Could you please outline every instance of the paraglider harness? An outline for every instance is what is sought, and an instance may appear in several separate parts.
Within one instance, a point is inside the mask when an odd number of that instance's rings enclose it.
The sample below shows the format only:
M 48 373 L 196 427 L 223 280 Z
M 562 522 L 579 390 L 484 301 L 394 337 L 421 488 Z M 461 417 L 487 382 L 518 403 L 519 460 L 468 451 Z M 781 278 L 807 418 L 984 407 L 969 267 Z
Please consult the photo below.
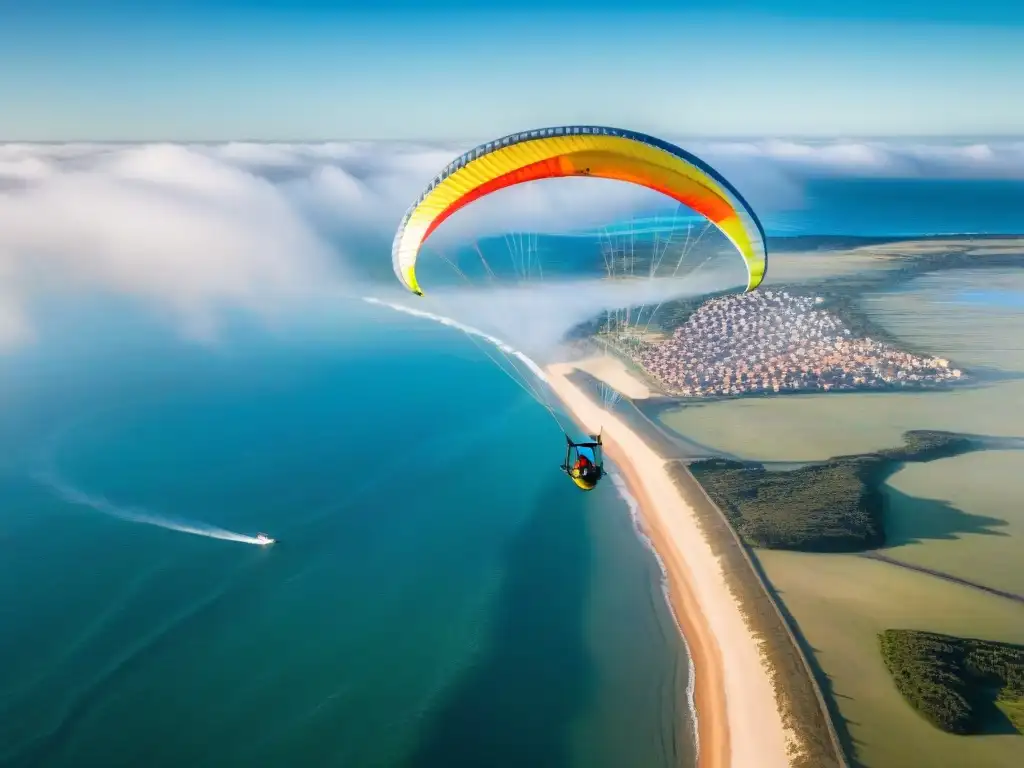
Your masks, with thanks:
M 596 485 L 603 475 L 603 464 L 601 452 L 602 445 L 601 434 L 596 435 L 590 435 L 592 442 L 575 442 L 566 434 L 567 449 L 565 461 L 561 469 L 580 486 L 580 482 L 592 488 Z M 580 449 L 589 449 L 593 452 L 594 460 L 590 460 L 587 456 L 580 453 Z

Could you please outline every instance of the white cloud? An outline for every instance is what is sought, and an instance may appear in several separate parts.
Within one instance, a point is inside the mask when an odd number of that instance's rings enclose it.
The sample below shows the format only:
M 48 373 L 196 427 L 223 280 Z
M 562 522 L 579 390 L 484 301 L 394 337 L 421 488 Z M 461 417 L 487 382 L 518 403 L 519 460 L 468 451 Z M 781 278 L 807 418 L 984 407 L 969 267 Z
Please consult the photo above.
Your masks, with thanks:
M 693 151 L 724 167 L 741 162 L 754 161 L 764 167 L 797 175 L 852 175 L 882 177 L 923 178 L 1024 179 L 1024 142 L 1013 140 L 962 142 L 892 141 L 851 141 L 805 142 L 775 139 L 760 141 L 697 141 L 689 144 Z
M 413 303 L 408 297 L 388 293 L 383 297 L 473 325 L 546 362 L 549 355 L 560 347 L 566 330 L 596 317 L 603 310 L 616 307 L 654 306 L 662 302 L 686 296 L 704 294 L 734 287 L 743 276 L 741 267 L 731 264 L 725 268 L 720 265 L 684 279 L 662 278 L 651 280 L 594 280 L 539 283 L 523 287 L 501 286 L 493 287 L 481 286 L 479 290 L 436 290 Z
M 49 293 L 106 292 L 134 297 L 158 311 L 171 313 L 188 335 L 207 338 L 214 334 L 216 309 L 235 305 L 269 314 L 329 278 L 340 279 L 341 274 L 331 261 L 331 251 L 279 189 L 264 179 L 180 146 L 127 147 L 60 158 L 55 172 L 28 180 L 22 175 L 12 180 L 22 182 L 0 191 L 0 264 L 4 265 L 5 315 Z M 8 342 L 30 338 L 23 332 L 4 335 Z
M 269 315 L 314 290 L 348 288 L 368 262 L 374 262 L 383 276 L 390 268 L 389 243 L 403 211 L 430 178 L 466 145 L 356 142 L 308 144 L 134 145 L 70 144 L 60 145 L 0 144 L 0 349 L 26 343 L 36 337 L 32 308 L 49 294 L 105 293 L 133 298 L 151 310 L 171 316 L 188 335 L 205 339 L 215 334 L 221 309 L 239 307 Z M 761 212 L 800 205 L 803 178 L 820 174 L 1024 179 L 1024 142 L 905 143 L 762 141 L 687 141 L 686 146 L 725 172 Z M 665 203 L 658 195 L 632 186 L 594 179 L 569 179 L 523 185 L 484 199 L 454 216 L 437 231 L 437 243 L 516 229 L 549 232 L 598 225 Z
M 7 297 L 0 293 L 0 351 L 20 346 L 35 339 L 35 334 L 27 315 L 15 297 Z

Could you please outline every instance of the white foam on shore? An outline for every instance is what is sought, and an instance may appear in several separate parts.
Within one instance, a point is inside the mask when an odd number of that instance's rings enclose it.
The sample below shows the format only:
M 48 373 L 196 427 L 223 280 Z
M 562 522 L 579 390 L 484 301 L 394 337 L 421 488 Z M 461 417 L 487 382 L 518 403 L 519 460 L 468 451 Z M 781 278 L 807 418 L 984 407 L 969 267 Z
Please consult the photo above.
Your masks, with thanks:
M 688 676 L 686 692 L 688 710 L 693 723 L 695 757 L 699 757 L 700 746 L 699 741 L 698 715 L 695 702 L 695 688 L 696 670 L 691 652 L 682 630 L 682 626 L 671 602 L 667 567 L 655 548 L 652 541 L 643 529 L 640 516 L 639 503 L 629 490 L 621 474 L 609 471 L 608 475 L 619 496 L 627 505 L 635 534 L 645 548 L 651 552 L 660 571 L 660 584 L 663 597 L 681 638 L 687 655 L 688 665 Z M 482 339 L 523 362 L 538 379 L 548 384 L 548 377 L 538 364 L 526 355 L 495 336 L 456 320 L 427 311 L 415 309 L 402 304 L 378 299 L 374 297 L 363 297 L 365 302 L 442 324 Z
M 385 301 L 372 297 L 363 297 L 364 302 L 386 307 L 412 316 L 424 318 L 459 330 L 469 335 L 483 339 L 505 353 L 513 356 L 523 362 L 534 376 L 543 382 L 548 383 L 547 375 L 537 363 L 520 351 L 498 338 L 484 331 L 460 322 L 454 319 L 426 311 L 415 309 L 399 303 Z
M 692 655 L 684 634 L 681 622 L 675 610 L 671 600 L 668 572 L 663 559 L 656 549 L 651 539 L 644 530 L 641 520 L 639 502 L 631 493 L 623 477 L 615 472 L 609 471 L 608 475 L 619 496 L 626 504 L 629 511 L 635 534 L 642 544 L 652 555 L 659 568 L 661 590 L 670 614 L 682 640 L 687 655 L 688 665 L 688 675 L 686 691 L 687 705 L 694 727 L 693 732 L 695 752 L 695 759 L 699 758 L 700 747 L 698 721 L 698 714 L 695 701 L 695 689 L 696 671 Z

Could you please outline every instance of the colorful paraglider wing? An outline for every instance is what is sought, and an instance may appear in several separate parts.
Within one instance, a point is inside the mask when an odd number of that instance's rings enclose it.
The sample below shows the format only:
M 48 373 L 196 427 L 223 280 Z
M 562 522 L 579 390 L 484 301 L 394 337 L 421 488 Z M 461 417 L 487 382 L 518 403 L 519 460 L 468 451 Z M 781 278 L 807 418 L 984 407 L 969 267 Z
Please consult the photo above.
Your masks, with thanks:
M 765 277 L 767 258 L 765 235 L 758 218 L 737 190 L 715 170 L 685 150 L 653 137 L 626 130 L 592 126 L 564 126 L 513 134 L 479 146 L 456 159 L 430 183 L 404 216 L 395 237 L 392 250 L 394 272 L 405 287 L 419 295 L 423 295 L 416 278 L 416 261 L 421 246 L 434 230 L 453 213 L 487 194 L 527 181 L 570 176 L 591 176 L 633 183 L 660 192 L 707 218 L 728 238 L 743 258 L 747 272 L 747 292 L 755 289 Z

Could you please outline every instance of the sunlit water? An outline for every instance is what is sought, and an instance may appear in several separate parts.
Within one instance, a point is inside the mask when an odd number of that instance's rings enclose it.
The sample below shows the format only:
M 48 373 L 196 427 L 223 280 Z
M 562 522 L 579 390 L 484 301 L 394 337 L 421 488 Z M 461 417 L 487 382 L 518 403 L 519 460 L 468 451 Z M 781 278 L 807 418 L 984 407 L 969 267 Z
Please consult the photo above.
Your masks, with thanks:
M 18 766 L 340 765 L 647 766 L 691 764 L 693 735 L 686 713 L 687 660 L 662 596 L 660 575 L 611 483 L 584 497 L 557 475 L 563 437 L 546 413 L 457 332 L 375 309 L 313 313 L 315 319 L 275 338 L 240 324 L 212 351 L 183 345 L 147 319 L 129 314 L 86 323 L 61 308 L 44 344 L 3 362 L 0 387 L 0 764 Z M 877 731 L 879 723 L 900 713 L 868 648 L 873 627 L 903 622 L 925 628 L 1012 634 L 995 598 L 967 597 L 961 623 L 919 612 L 954 598 L 952 588 L 872 562 L 828 560 L 830 571 L 811 559 L 785 575 L 771 559 L 767 564 L 828 667 L 849 680 L 841 705 L 879 766 L 911 730 Z M 1009 382 L 996 388 L 922 398 L 795 398 L 693 410 L 674 425 L 703 441 L 750 457 L 799 460 L 891 445 L 904 429 L 934 427 L 1019 435 L 1024 387 Z M 1024 231 L 1019 183 L 823 181 L 809 185 L 797 206 L 764 215 L 768 235 Z M 1023 338 L 964 326 L 927 323 L 976 306 L 1017 305 L 981 277 L 909 308 L 912 297 L 880 297 L 873 307 L 881 321 L 970 365 Z M 268 549 L 229 539 L 259 531 L 280 539 Z M 658 238 L 663 220 L 618 227 Z M 866 585 L 848 604 L 834 598 L 844 586 Z M 780 260 L 768 280 L 807 266 Z M 500 256 L 522 267 L 522 253 L 501 244 Z M 884 588 L 861 577 L 868 567 L 880 573 Z M 896 596 L 880 614 L 875 599 L 882 593 Z
M 659 572 L 611 483 L 583 496 L 557 472 L 565 440 L 554 421 L 456 331 L 368 306 L 342 319 L 275 337 L 240 331 L 211 351 L 182 346 L 152 330 L 116 348 L 97 343 L 93 365 L 30 355 L 3 391 L 18 407 L 3 414 L 0 538 L 0 763 L 20 766 L 341 765 L 672 765 L 692 761 L 684 648 L 662 598 Z M 266 549 L 195 532 L 268 533 L 279 541 Z

